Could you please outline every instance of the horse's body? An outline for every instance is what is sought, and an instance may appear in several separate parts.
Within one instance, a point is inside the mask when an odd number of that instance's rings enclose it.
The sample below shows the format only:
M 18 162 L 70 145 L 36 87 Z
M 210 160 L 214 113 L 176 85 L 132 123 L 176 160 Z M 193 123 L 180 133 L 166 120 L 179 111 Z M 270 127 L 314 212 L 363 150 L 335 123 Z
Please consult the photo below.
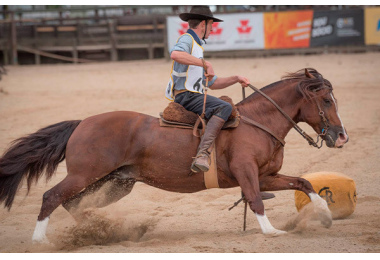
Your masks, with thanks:
M 47 177 L 51 177 L 60 161 L 66 157 L 68 175 L 64 180 L 45 193 L 33 239 L 37 241 L 44 241 L 49 215 L 61 204 L 68 210 L 74 209 L 83 197 L 97 190 L 107 182 L 111 185 L 104 199 L 96 201 L 95 206 L 102 207 L 118 200 L 128 194 L 132 189 L 135 182 L 139 181 L 155 187 L 169 191 L 191 193 L 206 189 L 202 173 L 190 176 L 190 165 L 199 143 L 199 138 L 193 136 L 191 130 L 160 127 L 157 118 L 134 112 L 111 112 L 88 118 L 82 121 L 67 121 L 41 130 L 34 134 L 17 141 L 0 160 L 0 201 L 6 201 L 6 206 L 11 207 L 17 187 L 24 176 L 28 178 L 28 185 L 40 176 L 47 164 Z M 326 203 L 316 194 L 309 182 L 301 178 L 285 176 L 278 174 L 283 162 L 284 147 L 268 133 L 241 121 L 237 128 L 222 131 L 216 140 L 216 146 L 219 186 L 223 188 L 240 186 L 251 208 L 256 214 L 261 227 L 264 233 L 279 234 L 283 232 L 273 228 L 266 217 L 262 201 L 259 195 L 260 191 L 268 191 L 292 189 L 304 191 L 324 214 L 322 219 L 327 226 L 331 225 L 331 218 Z M 331 86 L 319 73 L 313 70 L 311 74 L 295 74 L 289 79 L 274 83 L 262 90 L 270 97 L 296 122 L 307 122 L 318 133 L 325 132 L 325 139 L 328 147 L 341 147 L 349 139 L 339 117 Z M 284 139 L 292 126 L 274 106 L 258 94 L 253 94 L 236 105 L 239 113 L 268 127 L 279 136 Z M 60 149 L 51 149 L 50 156 L 54 158 L 54 163 L 43 162 L 35 155 L 31 161 L 33 150 L 24 150 L 38 141 L 36 136 L 52 136 L 62 132 L 62 139 L 49 141 L 41 149 L 41 157 L 49 144 L 56 143 L 54 147 L 61 143 Z M 329 127 L 325 131 L 319 114 L 322 110 L 328 121 Z M 311 100 L 304 97 L 311 96 Z

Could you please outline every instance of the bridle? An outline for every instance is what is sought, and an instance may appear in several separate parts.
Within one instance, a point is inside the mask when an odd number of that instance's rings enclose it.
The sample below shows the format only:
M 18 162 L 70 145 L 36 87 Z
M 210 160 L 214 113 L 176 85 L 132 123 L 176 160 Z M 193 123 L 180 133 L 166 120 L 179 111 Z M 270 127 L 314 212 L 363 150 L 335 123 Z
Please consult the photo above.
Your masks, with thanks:
M 321 142 L 319 146 L 319 138 L 326 135 L 329 128 L 328 120 L 325 116 L 325 115 L 318 102 L 316 101 L 317 106 L 319 110 L 319 114 L 324 124 L 324 127 L 321 134 L 318 134 L 317 139 L 316 141 L 297 125 L 297 123 L 292 120 L 289 115 L 288 115 L 279 107 L 275 101 L 274 101 L 267 95 L 259 89 L 250 84 L 248 84 L 249 87 L 255 91 L 259 93 L 272 103 L 282 114 L 293 126 L 294 129 L 303 137 L 308 141 L 309 145 L 311 145 L 319 149 L 322 147 L 323 143 L 324 140 L 321 138 Z M 249 119 L 241 115 L 241 117 L 244 121 L 252 124 L 252 123 L 248 121 L 253 121 L 251 120 L 246 120 Z M 243 87 L 243 98 L 245 98 L 245 91 Z M 281 139 L 274 137 L 281 142 Z M 271 132 L 269 133 L 273 135 Z
M 325 113 L 324 112 L 321 108 L 319 103 L 315 100 L 318 108 L 319 110 L 319 114 L 321 118 L 324 125 L 324 128 L 323 126 L 321 134 L 318 134 L 316 143 L 320 142 L 319 141 L 319 138 L 326 135 L 328 131 L 329 127 L 328 119 L 325 117 Z M 322 140 L 320 146 L 314 146 L 317 147 L 319 149 L 322 147 L 324 139 L 322 138 L 321 138 Z

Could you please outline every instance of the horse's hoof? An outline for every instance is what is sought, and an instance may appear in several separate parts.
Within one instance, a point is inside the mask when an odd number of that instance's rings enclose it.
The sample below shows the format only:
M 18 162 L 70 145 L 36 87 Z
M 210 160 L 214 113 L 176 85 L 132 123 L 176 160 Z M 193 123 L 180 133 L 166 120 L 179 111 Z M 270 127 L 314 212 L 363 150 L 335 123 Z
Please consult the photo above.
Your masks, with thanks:
M 272 236 L 274 237 L 283 235 L 287 233 L 288 232 L 276 229 L 274 229 L 269 232 L 265 233 L 265 235 Z
M 327 203 L 327 202 L 320 197 L 318 196 L 317 196 L 312 199 L 314 206 L 314 211 L 317 215 L 321 222 L 323 226 L 327 228 L 331 227 L 332 223 L 332 215 Z
M 38 244 L 51 245 L 51 244 L 46 236 L 39 238 L 32 238 L 33 245 L 34 244 Z
M 322 225 L 326 228 L 330 228 L 332 225 L 332 221 L 331 220 L 329 221 L 321 221 Z
M 325 212 L 325 214 L 320 213 L 319 216 L 321 223 L 325 228 L 330 228 L 332 225 L 332 218 L 331 213 L 330 212 Z M 327 214 L 329 213 L 330 213 L 331 214 Z
M 323 201 L 324 202 L 318 205 L 320 207 L 316 207 L 316 213 L 317 213 L 321 223 L 325 228 L 330 228 L 332 225 L 332 216 L 331 212 L 328 207 L 327 203 L 323 200 L 321 202 Z
M 260 192 L 260 193 L 262 200 L 266 200 L 274 198 L 276 196 L 272 193 L 264 192 Z

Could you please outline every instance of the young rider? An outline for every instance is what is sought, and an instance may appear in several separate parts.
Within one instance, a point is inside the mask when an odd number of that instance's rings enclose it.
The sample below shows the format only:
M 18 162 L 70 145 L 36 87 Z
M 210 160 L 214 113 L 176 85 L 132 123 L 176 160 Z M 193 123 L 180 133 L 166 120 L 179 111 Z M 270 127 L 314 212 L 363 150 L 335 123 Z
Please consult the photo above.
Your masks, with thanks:
M 180 104 L 186 109 L 195 113 L 201 115 L 203 111 L 203 107 L 204 97 L 202 83 L 204 86 L 208 76 L 208 86 L 212 89 L 222 89 L 230 86 L 236 83 L 240 83 L 243 87 L 247 87 L 250 81 L 246 78 L 241 76 L 233 76 L 222 78 L 215 75 L 212 64 L 208 61 L 203 60 L 203 54 L 204 50 L 202 46 L 212 30 L 212 26 L 213 22 L 224 22 L 214 17 L 208 6 L 193 6 L 189 13 L 183 13 L 179 15 L 182 20 L 188 22 L 190 29 L 178 39 L 171 51 L 171 57 L 173 61 L 171 75 L 166 91 L 166 97 L 170 100 Z M 205 113 L 205 117 L 208 121 L 206 129 L 199 146 L 197 154 L 191 166 L 192 172 L 209 171 L 209 154 L 207 151 L 212 144 L 219 133 L 222 127 L 232 112 L 232 108 L 230 104 L 213 96 L 207 95 Z M 206 66 L 207 74 L 203 70 Z

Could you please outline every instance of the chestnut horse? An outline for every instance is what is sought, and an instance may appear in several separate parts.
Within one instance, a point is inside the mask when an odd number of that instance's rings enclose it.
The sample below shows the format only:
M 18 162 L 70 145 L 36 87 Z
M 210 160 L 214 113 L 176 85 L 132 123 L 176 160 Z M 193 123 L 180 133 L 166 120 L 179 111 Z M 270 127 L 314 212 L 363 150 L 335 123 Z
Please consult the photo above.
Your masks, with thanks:
M 190 166 L 200 141 L 189 129 L 160 127 L 158 118 L 135 112 L 118 111 L 106 113 L 90 117 L 84 120 L 66 121 L 49 126 L 29 135 L 16 140 L 0 160 L 0 202 L 4 202 L 5 207 L 11 208 L 16 192 L 21 185 L 23 178 L 27 180 L 28 188 L 45 173 L 47 179 L 51 178 L 60 162 L 66 158 L 67 176 L 59 183 L 43 195 L 42 205 L 32 239 L 38 242 L 47 241 L 46 231 L 50 214 L 61 204 L 72 213 L 78 206 L 83 197 L 91 195 L 106 183 L 109 185 L 104 198 L 94 202 L 96 207 L 103 207 L 117 201 L 129 193 L 137 181 L 168 191 L 186 193 L 192 193 L 206 189 L 203 176 L 199 173 L 191 176 Z M 302 191 L 309 196 L 324 225 L 328 227 L 332 224 L 331 214 L 325 201 L 317 195 L 310 183 L 302 178 L 285 176 L 278 173 L 283 163 L 284 145 L 267 132 L 242 121 L 236 129 L 222 130 L 216 141 L 218 181 L 221 188 L 228 188 L 240 186 L 251 209 L 256 215 L 263 234 L 279 235 L 286 232 L 274 228 L 266 216 L 260 191 L 272 191 L 293 189 Z M 330 82 L 314 69 L 305 69 L 288 75 L 281 80 L 261 89 L 264 93 L 274 100 L 295 122 L 306 122 L 324 139 L 328 147 L 341 147 L 349 140 L 338 113 Z M 236 105 L 240 115 L 260 123 L 270 129 L 283 140 L 293 126 L 270 102 L 258 93 L 254 93 Z

